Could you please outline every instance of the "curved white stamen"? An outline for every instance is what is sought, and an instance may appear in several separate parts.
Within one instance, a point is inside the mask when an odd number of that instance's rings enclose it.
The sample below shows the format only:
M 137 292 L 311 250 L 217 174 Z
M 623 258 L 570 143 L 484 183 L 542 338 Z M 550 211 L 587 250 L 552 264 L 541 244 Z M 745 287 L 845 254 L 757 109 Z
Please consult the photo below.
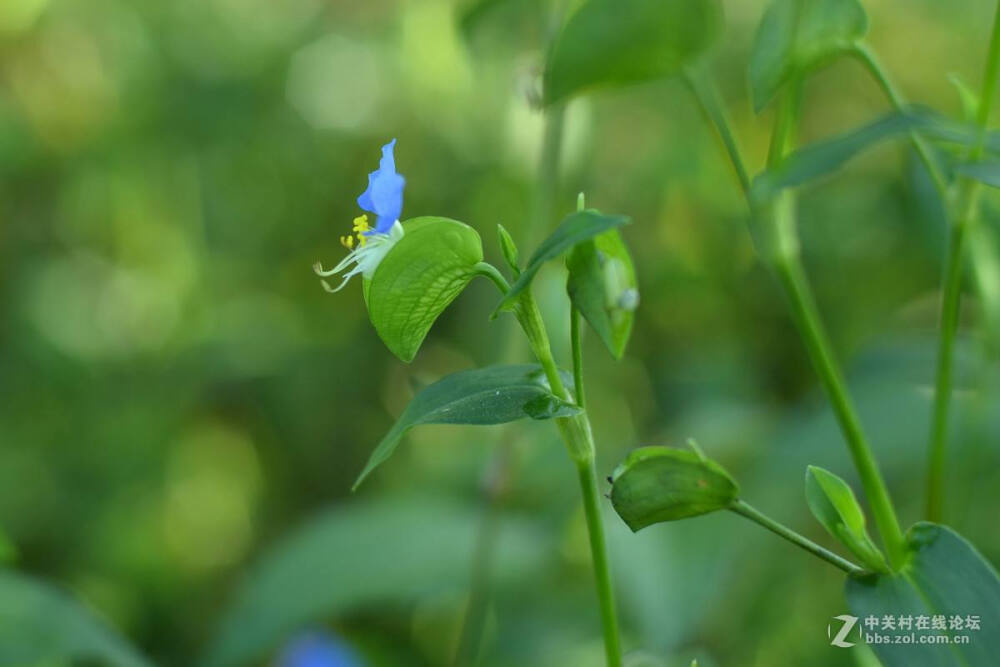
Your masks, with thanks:
M 323 269 L 322 264 L 318 262 L 313 266 L 314 272 L 321 277 L 327 277 L 341 272 L 354 265 L 347 273 L 343 274 L 343 281 L 334 289 L 325 281 L 321 281 L 325 290 L 331 292 L 336 292 L 342 289 L 353 276 L 360 274 L 369 279 L 374 273 L 379 264 L 392 247 L 404 236 L 403 228 L 398 219 L 386 234 L 372 233 L 365 236 L 365 243 L 357 247 L 353 250 L 333 268 L 328 270 Z

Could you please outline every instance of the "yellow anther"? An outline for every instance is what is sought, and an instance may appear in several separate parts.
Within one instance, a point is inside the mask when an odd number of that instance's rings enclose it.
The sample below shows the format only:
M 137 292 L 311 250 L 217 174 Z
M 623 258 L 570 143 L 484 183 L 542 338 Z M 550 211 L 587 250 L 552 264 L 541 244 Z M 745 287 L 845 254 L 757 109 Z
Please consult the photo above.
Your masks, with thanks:
M 341 236 L 340 241 L 343 246 L 349 250 L 352 250 L 354 245 L 354 238 L 349 235 L 345 236 Z
M 369 231 L 370 227 L 368 223 L 367 216 L 363 214 L 353 220 L 353 231 L 360 234 L 361 233 Z

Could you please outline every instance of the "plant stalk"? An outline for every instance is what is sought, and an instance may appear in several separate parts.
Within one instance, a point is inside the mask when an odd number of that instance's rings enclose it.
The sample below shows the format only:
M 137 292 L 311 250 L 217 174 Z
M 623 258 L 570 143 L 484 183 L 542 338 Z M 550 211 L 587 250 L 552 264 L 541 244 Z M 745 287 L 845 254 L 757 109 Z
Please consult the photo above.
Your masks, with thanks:
M 737 500 L 729 509 L 735 513 L 745 517 L 755 522 L 793 544 L 842 570 L 848 574 L 856 574 L 864 570 L 851 562 L 811 541 L 789 528 L 765 515 L 742 500 Z
M 943 515 L 946 450 L 953 379 L 954 344 L 957 333 L 961 298 L 962 266 L 969 227 L 975 224 L 981 186 L 978 181 L 967 178 L 962 181 L 956 209 L 957 213 L 953 218 L 943 278 L 938 357 L 930 438 L 927 480 L 927 518 L 932 521 L 941 521 Z M 976 143 L 969 151 L 967 159 L 970 163 L 982 158 L 987 127 L 995 95 L 998 70 L 1000 66 L 1000 3 L 994 21 L 977 116 L 978 137 Z

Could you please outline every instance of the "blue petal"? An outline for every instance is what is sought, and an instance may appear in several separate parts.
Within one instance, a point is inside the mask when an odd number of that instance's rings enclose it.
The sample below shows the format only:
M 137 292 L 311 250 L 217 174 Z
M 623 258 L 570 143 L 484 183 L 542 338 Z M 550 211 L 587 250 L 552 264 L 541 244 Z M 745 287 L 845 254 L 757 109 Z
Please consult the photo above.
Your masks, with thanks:
M 396 140 L 394 139 L 382 147 L 382 155 L 379 168 L 369 174 L 368 188 L 358 198 L 358 204 L 364 210 L 377 216 L 374 231 L 378 233 L 387 233 L 392 226 L 401 216 L 403 200 L 403 189 L 406 181 L 402 176 L 396 173 L 393 152 Z
M 331 636 L 319 633 L 309 633 L 300 636 L 288 644 L 282 652 L 277 663 L 278 667 L 360 667 L 361 663 L 355 653 L 350 647 Z

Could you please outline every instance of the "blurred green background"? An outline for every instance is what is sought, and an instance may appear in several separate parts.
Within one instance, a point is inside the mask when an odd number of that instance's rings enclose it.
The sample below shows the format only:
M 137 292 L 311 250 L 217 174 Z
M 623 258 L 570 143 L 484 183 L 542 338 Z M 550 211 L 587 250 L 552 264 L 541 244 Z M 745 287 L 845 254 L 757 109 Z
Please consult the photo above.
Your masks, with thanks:
M 496 362 L 514 330 L 508 321 L 487 321 L 497 297 L 485 280 L 473 284 L 438 322 L 409 367 L 390 356 L 369 324 L 357 282 L 335 296 L 323 293 L 310 265 L 335 263 L 380 146 L 395 136 L 397 167 L 407 178 L 404 218 L 433 213 L 466 221 L 483 234 L 488 259 L 500 264 L 494 225 L 507 225 L 526 252 L 547 231 L 531 226 L 544 117 L 527 103 L 544 55 L 549 11 L 531 0 L 497 0 L 475 15 L 450 0 L 145 0 L 2 0 L 0 16 L 0 525 L 10 568 L 58 587 L 106 620 L 159 665 L 190 665 L 210 654 L 224 664 L 270 664 L 288 639 L 308 629 L 340 638 L 365 665 L 444 665 L 455 651 L 472 580 L 488 581 L 481 665 L 600 665 L 602 653 L 584 524 L 572 468 L 552 425 L 522 422 L 504 428 L 420 427 L 356 495 L 348 486 L 417 386 L 453 371 Z M 748 501 L 830 547 L 803 503 L 804 466 L 819 464 L 853 480 L 844 447 L 773 279 L 755 258 L 745 224 L 746 208 L 719 146 L 681 82 L 667 81 L 578 99 L 569 105 L 552 227 L 584 190 L 589 205 L 635 219 L 624 234 L 634 254 L 642 297 L 627 357 L 616 364 L 593 336 L 586 341 L 589 398 L 603 473 L 636 444 L 679 444 L 692 435 L 739 478 Z M 802 196 L 804 259 L 905 524 L 919 519 L 944 229 L 932 191 L 910 151 L 901 143 L 874 151 Z M 635 665 L 844 665 L 864 658 L 828 645 L 827 623 L 845 610 L 839 573 L 727 513 L 631 533 L 606 509 L 626 647 Z M 993 5 L 985 1 L 869 0 L 870 38 L 909 98 L 958 115 L 960 102 L 946 75 L 978 85 Z M 1000 496 L 998 396 L 984 389 L 999 372 L 974 335 L 964 335 L 960 352 L 949 522 L 996 562 L 1000 555 L 995 513 Z M 745 64 L 763 3 L 731 0 L 712 65 L 754 168 L 763 163 L 771 117 L 751 113 Z M 840 62 L 809 79 L 802 139 L 825 137 L 888 110 L 881 93 L 856 63 Z M 535 283 L 559 357 L 568 366 L 564 275 L 556 262 Z M 491 555 L 486 578 L 472 572 L 477 543 Z M 494 516 L 484 499 L 498 489 Z M 7 593 L 6 608 L 28 603 Z

